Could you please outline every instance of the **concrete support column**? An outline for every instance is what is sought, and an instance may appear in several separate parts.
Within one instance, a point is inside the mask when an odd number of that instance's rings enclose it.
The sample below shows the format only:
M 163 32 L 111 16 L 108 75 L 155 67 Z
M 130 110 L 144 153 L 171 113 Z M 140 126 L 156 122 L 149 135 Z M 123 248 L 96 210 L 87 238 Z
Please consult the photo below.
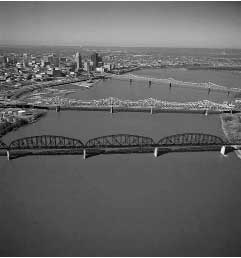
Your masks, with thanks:
M 151 107 L 150 114 L 153 114 L 153 107 Z
M 158 147 L 155 147 L 154 152 L 154 157 L 158 157 Z
M 83 158 L 85 161 L 86 157 L 86 149 L 84 149 L 83 152 Z
M 7 152 L 7 159 L 10 160 L 10 153 L 8 149 Z
M 110 113 L 114 113 L 113 105 L 112 107 L 111 105 L 110 112 Z
M 60 112 L 60 106 L 56 106 L 56 112 Z
M 208 110 L 206 108 L 205 115 L 206 117 L 208 114 Z
M 220 152 L 223 156 L 226 156 L 226 146 L 222 146 Z

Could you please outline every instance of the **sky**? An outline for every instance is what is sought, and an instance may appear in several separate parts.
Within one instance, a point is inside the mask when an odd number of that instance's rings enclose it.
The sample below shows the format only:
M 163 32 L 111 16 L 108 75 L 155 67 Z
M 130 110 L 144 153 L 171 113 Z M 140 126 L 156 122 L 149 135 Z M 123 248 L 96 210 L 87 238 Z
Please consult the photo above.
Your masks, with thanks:
M 214 48 L 241 48 L 241 2 L 123 2 L 71 2 L 0 2 L 0 44 L 55 45 L 70 45 L 81 46 L 85 45 L 106 46 L 138 46 L 161 47 L 191 47 Z

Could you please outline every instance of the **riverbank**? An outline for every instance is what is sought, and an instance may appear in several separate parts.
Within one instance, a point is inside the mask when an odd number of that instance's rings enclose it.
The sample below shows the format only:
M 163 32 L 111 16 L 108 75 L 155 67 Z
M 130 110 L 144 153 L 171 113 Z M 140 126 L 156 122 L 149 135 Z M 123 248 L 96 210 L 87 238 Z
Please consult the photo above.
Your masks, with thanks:
M 222 129 L 225 135 L 229 141 L 231 141 L 235 139 L 241 139 L 241 113 L 236 113 L 238 114 L 224 114 L 220 115 L 221 125 L 222 123 Z M 241 159 L 241 150 L 235 150 L 236 155 Z
M 16 130 L 21 127 L 35 122 L 47 113 L 46 111 L 36 111 L 35 109 L 35 113 L 28 117 L 27 116 L 22 118 L 18 118 L 13 122 L 9 122 L 7 121 L 0 123 L 0 137 L 1 137 L 14 130 Z

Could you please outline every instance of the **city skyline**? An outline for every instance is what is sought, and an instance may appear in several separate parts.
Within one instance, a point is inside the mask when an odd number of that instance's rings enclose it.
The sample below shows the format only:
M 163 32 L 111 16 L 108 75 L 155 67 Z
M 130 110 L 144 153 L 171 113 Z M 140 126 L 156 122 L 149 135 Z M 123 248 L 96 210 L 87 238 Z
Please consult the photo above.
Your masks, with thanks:
M 11 45 L 77 45 L 81 46 L 86 45 L 106 46 L 141 47 L 178 47 L 211 48 L 241 48 L 241 20 L 240 16 L 241 6 L 240 2 L 124 2 L 9 2 L 2 2 L 0 5 L 0 21 L 1 25 L 0 32 L 0 44 Z

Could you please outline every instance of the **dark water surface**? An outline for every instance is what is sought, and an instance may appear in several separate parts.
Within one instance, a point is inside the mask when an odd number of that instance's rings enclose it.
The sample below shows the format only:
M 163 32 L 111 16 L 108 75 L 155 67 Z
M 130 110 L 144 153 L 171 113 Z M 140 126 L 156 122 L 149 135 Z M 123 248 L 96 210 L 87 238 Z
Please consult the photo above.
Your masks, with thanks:
M 23 256 L 241 256 L 240 242 L 241 236 L 241 162 L 233 152 L 225 158 L 217 152 L 198 152 L 196 153 L 173 153 L 163 155 L 156 158 L 151 154 L 111 155 L 102 155 L 83 160 L 82 156 L 33 156 L 7 161 L 6 157 L 0 157 L 0 255 Z M 9 143 L 13 140 L 21 137 L 44 134 L 62 135 L 80 139 L 85 142 L 91 138 L 109 134 L 126 133 L 150 136 L 156 141 L 165 136 L 186 132 L 204 132 L 224 137 L 221 129 L 219 117 L 215 115 L 210 116 L 187 114 L 167 114 L 125 113 L 112 114 L 103 112 L 49 112 L 47 116 L 35 123 L 10 133 L 3 138 L 4 142 Z

